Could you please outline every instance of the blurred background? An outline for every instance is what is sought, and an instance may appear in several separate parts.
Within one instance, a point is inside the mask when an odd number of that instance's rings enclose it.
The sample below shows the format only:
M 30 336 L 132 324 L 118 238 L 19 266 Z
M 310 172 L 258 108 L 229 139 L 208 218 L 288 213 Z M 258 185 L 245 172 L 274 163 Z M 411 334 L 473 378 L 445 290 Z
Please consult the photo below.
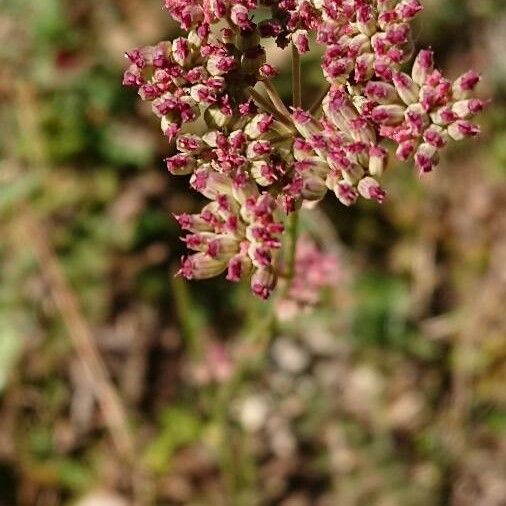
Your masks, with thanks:
M 201 204 L 184 179 L 169 176 L 161 159 L 171 151 L 154 118 L 132 91 L 121 86 L 125 50 L 176 36 L 177 30 L 157 0 L 0 0 L 0 506 L 125 506 L 132 505 L 249 506 L 505 506 L 506 494 L 506 3 L 502 0 L 424 0 L 426 9 L 414 29 L 417 45 L 434 47 L 439 65 L 453 78 L 471 67 L 483 73 L 480 95 L 493 98 L 493 104 L 480 118 L 483 136 L 449 149 L 436 173 L 420 179 L 408 165 L 393 163 L 385 181 L 389 199 L 381 206 L 364 201 L 349 210 L 332 199 L 302 216 L 302 228 L 330 255 L 330 274 L 314 297 L 315 309 L 302 311 L 292 302 L 278 306 L 277 325 L 266 325 L 266 306 L 252 299 L 247 287 L 232 285 L 221 279 L 190 284 L 172 276 L 183 250 L 172 212 L 195 212 Z M 306 104 L 316 94 L 321 81 L 317 55 L 303 60 Z M 291 93 L 284 53 L 275 55 L 284 70 L 277 82 L 286 99 Z

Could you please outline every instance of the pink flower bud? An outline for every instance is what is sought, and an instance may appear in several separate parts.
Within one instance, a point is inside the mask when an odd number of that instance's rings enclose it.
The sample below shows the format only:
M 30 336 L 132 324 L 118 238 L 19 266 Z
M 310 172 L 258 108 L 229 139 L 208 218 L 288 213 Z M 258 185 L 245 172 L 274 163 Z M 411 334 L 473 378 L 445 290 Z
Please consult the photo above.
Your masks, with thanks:
M 358 193 L 354 187 L 350 184 L 344 181 L 340 181 L 334 186 L 334 191 L 336 195 L 340 202 L 346 206 L 349 206 L 355 203 L 358 197 Z
M 308 35 L 306 30 L 296 30 L 292 36 L 292 40 L 299 53 L 303 54 L 309 51 L 309 42 Z
M 432 50 L 421 50 L 418 54 L 413 65 L 412 72 L 412 77 L 415 83 L 421 86 L 424 84 L 427 78 L 434 68 L 434 55 Z
M 392 78 L 396 89 L 399 96 L 406 105 L 409 105 L 418 102 L 419 95 L 420 89 L 418 85 L 406 74 L 401 72 L 394 72 Z
M 418 169 L 420 174 L 431 172 L 434 166 L 438 165 L 439 159 L 437 148 L 427 143 L 422 143 L 418 148 L 415 154 L 415 164 Z
M 372 118 L 374 122 L 384 125 L 397 125 L 403 122 L 404 118 L 405 108 L 399 105 L 381 105 L 374 108 L 372 112 Z
M 454 98 L 457 100 L 461 100 L 469 98 L 471 93 L 475 88 L 481 79 L 480 75 L 474 71 L 469 71 L 458 78 L 454 81 L 452 89 Z
M 228 194 L 232 194 L 232 181 L 227 176 L 218 173 L 212 169 L 211 169 L 209 165 L 201 165 L 193 174 L 190 180 L 190 185 L 206 197 L 210 199 L 216 199 L 219 195 Z
M 373 199 L 381 203 L 384 201 L 386 194 L 377 181 L 373 178 L 368 176 L 360 180 L 357 187 L 360 195 L 367 199 Z
M 397 101 L 399 97 L 396 91 L 395 87 L 390 84 L 384 82 L 378 81 L 369 81 L 366 86 L 364 92 L 365 96 L 370 99 L 381 104 L 390 104 Z
M 270 64 L 264 64 L 260 67 L 259 72 L 259 74 L 261 78 L 266 79 L 271 79 L 277 76 L 279 72 L 277 68 Z
M 457 141 L 463 140 L 464 138 L 478 135 L 480 132 L 480 128 L 472 123 L 468 121 L 464 120 L 459 120 L 449 125 L 448 130 L 448 135 L 453 139 Z
M 181 267 L 177 274 L 181 275 L 187 279 L 207 279 L 221 274 L 227 268 L 227 263 L 221 260 L 215 259 L 202 252 L 199 252 L 182 259 Z
M 423 7 L 419 0 L 403 0 L 395 7 L 395 11 L 398 13 L 399 17 L 405 21 L 410 21 L 416 17 L 423 9 Z
M 381 176 L 383 173 L 386 167 L 388 157 L 388 153 L 386 149 L 376 145 L 374 145 L 369 148 L 369 164 L 368 168 L 369 172 L 372 176 Z
M 366 4 L 362 4 L 357 7 L 357 12 L 356 16 L 357 22 L 357 27 L 359 31 L 369 37 L 370 37 L 376 32 L 377 28 L 376 21 L 373 9 L 370 5 Z
M 417 142 L 413 140 L 407 140 L 400 143 L 396 151 L 396 155 L 399 160 L 404 161 L 410 158 L 413 154 L 418 146 Z
M 248 16 L 249 12 L 247 8 L 243 5 L 238 3 L 234 3 L 231 8 L 230 17 L 233 23 L 243 30 L 247 30 L 251 28 L 252 24 Z
M 274 271 L 270 268 L 265 269 L 261 268 L 262 269 L 256 269 L 251 278 L 251 289 L 254 295 L 264 300 L 268 299 L 271 293 L 274 289 L 276 285 L 277 280 Z
M 242 254 L 238 254 L 232 257 L 228 263 L 228 269 L 226 279 L 230 281 L 237 282 L 243 278 L 249 275 L 252 269 L 252 264 L 251 259 L 246 255 Z
M 196 166 L 196 163 L 194 158 L 186 154 L 178 154 L 171 157 L 165 159 L 166 164 L 169 172 L 175 175 L 186 175 L 192 173 Z
M 444 129 L 437 125 L 432 125 L 424 132 L 423 137 L 424 141 L 429 144 L 439 149 L 443 148 L 447 141 L 448 136 Z
M 362 82 L 371 79 L 374 73 L 374 66 L 375 56 L 371 53 L 367 52 L 358 56 L 355 62 L 355 72 L 354 76 L 356 82 Z
M 478 99 L 467 99 L 453 103 L 452 110 L 456 115 L 460 119 L 466 119 L 482 111 L 486 104 L 486 102 L 482 100 Z

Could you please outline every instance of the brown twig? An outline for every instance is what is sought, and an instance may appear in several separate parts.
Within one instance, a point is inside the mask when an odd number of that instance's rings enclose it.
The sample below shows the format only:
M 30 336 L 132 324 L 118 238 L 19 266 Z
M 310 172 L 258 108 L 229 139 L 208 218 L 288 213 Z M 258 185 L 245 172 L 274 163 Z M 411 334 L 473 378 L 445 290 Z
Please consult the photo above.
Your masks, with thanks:
M 112 382 L 93 337 L 93 331 L 83 315 L 78 301 L 74 293 L 68 284 L 64 273 L 56 255 L 49 241 L 46 227 L 35 216 L 29 205 L 25 203 L 23 215 L 28 237 L 43 273 L 47 280 L 54 303 L 60 314 L 86 374 L 91 388 L 102 412 L 106 424 L 116 447 L 121 456 L 131 462 L 134 458 L 134 440 L 128 425 L 126 412 L 119 396 Z

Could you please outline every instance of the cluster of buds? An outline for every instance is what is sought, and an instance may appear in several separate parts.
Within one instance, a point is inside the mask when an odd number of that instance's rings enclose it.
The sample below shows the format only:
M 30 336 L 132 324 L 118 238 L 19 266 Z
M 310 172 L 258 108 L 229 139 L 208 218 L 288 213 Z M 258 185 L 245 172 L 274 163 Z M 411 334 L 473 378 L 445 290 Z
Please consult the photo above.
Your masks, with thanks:
M 415 59 L 410 75 L 401 70 L 414 52 L 409 23 L 423 10 L 419 0 L 194 0 L 165 0 L 166 8 L 187 36 L 127 53 L 130 65 L 124 76 L 124 85 L 137 87 L 141 99 L 149 101 L 175 151 L 166 161 L 169 172 L 176 175 L 190 175 L 190 185 L 211 201 L 199 215 L 178 215 L 181 227 L 189 232 L 183 241 L 196 253 L 184 258 L 180 273 L 188 278 L 204 279 L 227 271 L 227 278 L 234 281 L 250 276 L 253 293 L 266 299 L 276 284 L 278 274 L 287 270 L 280 253 L 285 217 L 298 210 L 305 201 L 320 201 L 330 189 L 344 206 L 353 204 L 360 196 L 382 202 L 387 194 L 378 181 L 388 164 L 387 139 L 397 142 L 396 156 L 401 160 L 413 159 L 420 173 L 430 172 L 438 163 L 440 149 L 449 141 L 476 135 L 480 128 L 469 121 L 486 103 L 471 96 L 480 78 L 472 71 L 451 82 L 435 69 L 431 50 L 422 50 Z M 294 103 L 289 111 L 271 83 L 278 70 L 267 61 L 263 40 L 272 37 L 281 48 L 291 43 L 294 57 L 310 50 L 311 39 L 325 47 L 321 70 L 328 84 L 320 100 L 306 111 L 295 97 L 300 95 L 300 83 L 294 74 Z M 261 22 L 255 23 L 255 10 L 262 8 Z
M 181 274 L 188 279 L 204 279 L 216 276 L 227 270 L 227 280 L 237 281 L 251 276 L 251 288 L 254 294 L 263 299 L 267 298 L 275 287 L 277 278 L 275 268 L 277 253 L 281 246 L 281 235 L 284 229 L 279 210 L 274 198 L 267 192 L 260 193 L 256 184 L 240 176 L 234 178 L 218 173 L 209 165 L 202 165 L 191 176 L 191 186 L 211 200 L 199 214 L 181 214 L 176 217 L 183 230 L 190 232 L 183 238 L 188 248 L 197 252 L 182 260 Z

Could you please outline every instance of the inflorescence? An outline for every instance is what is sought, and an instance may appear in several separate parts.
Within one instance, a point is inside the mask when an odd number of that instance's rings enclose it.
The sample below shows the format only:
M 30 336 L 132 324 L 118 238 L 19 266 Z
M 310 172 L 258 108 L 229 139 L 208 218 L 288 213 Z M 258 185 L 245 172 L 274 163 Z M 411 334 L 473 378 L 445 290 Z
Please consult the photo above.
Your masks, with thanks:
M 187 234 L 183 240 L 193 253 L 183 259 L 180 274 L 187 278 L 204 279 L 224 273 L 231 282 L 250 277 L 253 294 L 266 299 L 286 269 L 280 254 L 287 220 L 306 201 L 320 201 L 329 190 L 347 207 L 361 197 L 383 202 L 385 193 L 378 180 L 387 166 L 388 153 L 385 144 L 388 139 L 396 144 L 395 156 L 402 161 L 412 159 L 420 174 L 430 172 L 438 163 L 440 150 L 451 140 L 459 140 L 479 134 L 479 127 L 469 120 L 484 107 L 485 102 L 471 96 L 481 76 L 471 71 L 450 82 L 435 67 L 431 49 L 419 51 L 408 74 L 402 70 L 414 54 L 409 23 L 422 11 L 420 0 L 165 0 L 165 6 L 187 35 L 126 53 L 131 64 L 124 76 L 124 85 L 137 87 L 142 100 L 150 101 L 165 136 L 174 141 L 177 153 L 165 159 L 170 174 L 190 176 L 190 186 L 211 200 L 199 214 L 181 214 L 175 217 Z M 327 85 L 319 100 L 306 111 L 297 100 L 287 109 L 271 82 L 278 72 L 267 60 L 263 41 L 271 37 L 281 49 L 291 44 L 294 61 L 310 50 L 310 41 L 325 47 L 321 68 Z

